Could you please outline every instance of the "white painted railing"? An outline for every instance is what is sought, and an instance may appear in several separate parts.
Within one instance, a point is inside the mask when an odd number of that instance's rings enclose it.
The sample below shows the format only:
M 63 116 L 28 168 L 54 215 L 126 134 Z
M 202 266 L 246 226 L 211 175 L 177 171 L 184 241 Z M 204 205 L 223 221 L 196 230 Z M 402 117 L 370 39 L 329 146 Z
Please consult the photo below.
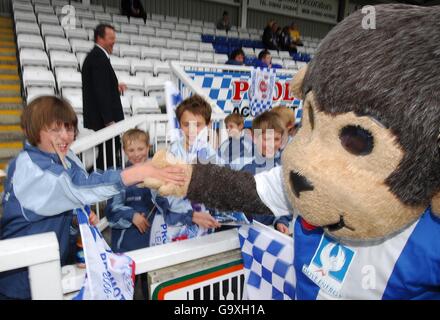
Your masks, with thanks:
M 30 281 L 31 294 L 33 299 L 40 300 L 62 299 L 61 272 L 59 247 L 55 232 L 45 233 L 0 241 L 0 272 L 22 268 L 28 268 Z
M 202 259 L 217 254 L 237 249 L 239 248 L 239 241 L 237 229 L 233 229 L 204 236 L 199 238 L 195 238 L 137 250 L 125 253 L 130 256 L 135 262 L 136 266 L 136 274 L 140 274 L 171 266 L 190 261 Z M 64 298 L 69 300 L 80 289 L 84 282 L 85 269 L 80 269 L 73 265 L 69 265 L 62 268 L 62 283 Z

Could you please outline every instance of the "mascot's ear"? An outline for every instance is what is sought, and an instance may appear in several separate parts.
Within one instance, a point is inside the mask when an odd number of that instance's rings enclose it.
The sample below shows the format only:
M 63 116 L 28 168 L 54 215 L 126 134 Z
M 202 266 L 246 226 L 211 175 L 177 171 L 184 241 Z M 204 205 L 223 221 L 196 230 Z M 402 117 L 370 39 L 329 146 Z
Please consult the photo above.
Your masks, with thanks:
M 431 204 L 432 211 L 436 216 L 440 217 L 440 191 L 436 193 L 432 199 Z
M 307 69 L 307 65 L 299 70 L 292 80 L 290 85 L 290 89 L 294 96 L 295 97 L 302 100 L 304 99 L 302 89 L 303 82 Z

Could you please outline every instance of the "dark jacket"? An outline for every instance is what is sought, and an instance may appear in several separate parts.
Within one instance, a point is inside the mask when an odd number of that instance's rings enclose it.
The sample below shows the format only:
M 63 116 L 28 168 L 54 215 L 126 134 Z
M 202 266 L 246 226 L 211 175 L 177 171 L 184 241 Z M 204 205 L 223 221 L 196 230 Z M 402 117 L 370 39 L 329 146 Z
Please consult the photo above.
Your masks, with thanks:
M 84 62 L 82 70 L 83 107 L 84 127 L 97 131 L 105 127 L 105 125 L 113 121 L 116 122 L 123 120 L 124 116 L 118 88 L 118 81 L 110 62 L 103 50 L 96 45 L 87 56 Z

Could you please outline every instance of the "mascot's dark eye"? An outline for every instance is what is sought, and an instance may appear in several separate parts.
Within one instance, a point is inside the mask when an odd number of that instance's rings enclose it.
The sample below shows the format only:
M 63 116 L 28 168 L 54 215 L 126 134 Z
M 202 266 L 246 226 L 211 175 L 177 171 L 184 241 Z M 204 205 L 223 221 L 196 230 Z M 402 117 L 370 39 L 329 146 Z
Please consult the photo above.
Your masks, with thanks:
M 371 133 L 367 130 L 359 126 L 350 125 L 343 128 L 340 133 L 340 137 L 341 143 L 345 150 L 352 154 L 357 155 L 365 155 L 369 154 L 373 150 L 374 144 L 373 137 Z
M 311 128 L 312 131 L 314 128 L 314 114 L 313 109 L 314 108 L 310 107 L 308 109 L 308 116 Z

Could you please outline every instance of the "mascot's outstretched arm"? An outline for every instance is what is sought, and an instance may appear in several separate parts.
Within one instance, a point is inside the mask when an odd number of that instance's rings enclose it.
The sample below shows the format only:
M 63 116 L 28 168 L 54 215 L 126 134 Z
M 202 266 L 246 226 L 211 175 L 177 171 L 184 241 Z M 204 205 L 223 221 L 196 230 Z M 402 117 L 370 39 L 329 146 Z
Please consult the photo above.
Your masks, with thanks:
M 204 165 L 197 164 L 192 166 L 192 175 L 187 194 L 188 199 L 202 203 L 209 207 L 218 209 L 224 211 L 241 211 L 248 214 L 268 214 L 270 211 L 261 200 L 256 189 L 256 183 L 253 175 L 247 172 L 241 172 L 233 171 L 229 169 L 210 164 Z
M 271 211 L 261 200 L 257 192 L 256 186 L 256 182 L 253 175 L 247 172 L 239 172 L 211 164 L 198 164 L 190 165 L 178 160 L 164 150 L 158 150 L 152 160 L 154 166 L 161 168 L 171 164 L 181 166 L 185 171 L 189 181 L 182 187 L 178 187 L 172 184 L 165 184 L 161 181 L 149 178 L 144 181 L 144 186 L 153 189 L 158 189 L 159 194 L 163 196 L 171 196 L 186 197 L 192 201 L 203 203 L 208 207 L 217 209 L 223 211 L 239 211 L 249 214 L 269 214 Z

